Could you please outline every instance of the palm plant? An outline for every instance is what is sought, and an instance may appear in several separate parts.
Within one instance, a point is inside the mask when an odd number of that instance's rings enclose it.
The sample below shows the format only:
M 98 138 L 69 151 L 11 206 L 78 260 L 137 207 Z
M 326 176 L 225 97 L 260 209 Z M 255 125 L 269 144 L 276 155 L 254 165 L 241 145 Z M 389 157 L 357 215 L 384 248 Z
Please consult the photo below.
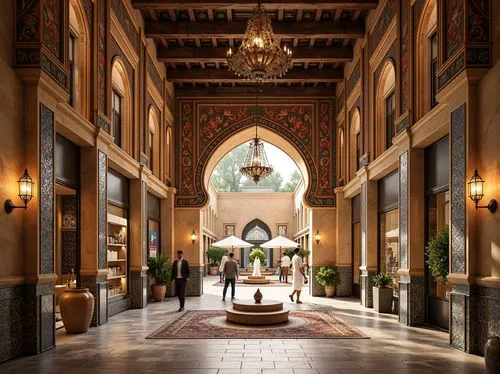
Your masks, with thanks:
M 147 274 L 155 279 L 155 283 L 159 285 L 166 284 L 170 282 L 171 276 L 171 267 L 169 266 L 168 257 L 162 254 L 160 254 L 155 257 L 149 257 L 147 261 L 148 269 Z

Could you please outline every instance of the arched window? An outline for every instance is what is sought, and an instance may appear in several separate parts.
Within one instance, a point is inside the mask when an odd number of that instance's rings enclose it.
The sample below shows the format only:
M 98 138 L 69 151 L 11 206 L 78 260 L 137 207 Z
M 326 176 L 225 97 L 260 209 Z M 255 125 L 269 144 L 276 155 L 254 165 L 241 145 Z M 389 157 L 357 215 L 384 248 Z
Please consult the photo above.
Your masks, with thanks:
M 68 48 L 69 70 L 69 104 L 79 112 L 83 116 L 88 119 L 90 116 L 90 65 L 91 67 L 90 33 L 89 26 L 80 1 L 75 0 L 71 0 L 69 4 L 69 25 Z
M 132 154 L 132 110 L 131 91 L 128 77 L 125 69 L 120 59 L 116 58 L 112 66 L 112 96 L 111 100 L 112 108 L 112 114 L 111 133 L 114 138 L 114 143 L 130 154 Z
M 360 114 L 359 109 L 356 108 L 351 117 L 350 126 L 350 139 L 349 152 L 350 162 L 349 160 L 350 168 L 350 178 L 352 179 L 356 174 L 359 169 L 359 159 L 361 156 L 361 148 L 360 125 Z
M 149 168 L 155 176 L 159 176 L 160 165 L 159 150 L 160 152 L 159 141 L 160 136 L 159 131 L 159 122 L 157 110 L 151 105 L 149 109 L 149 117 L 148 115 L 149 129 L 147 143 L 147 153 L 149 160 Z
M 344 176 L 344 156 L 345 152 L 344 139 L 344 131 L 342 126 L 339 130 L 339 146 L 338 167 L 339 177 L 341 180 Z
M 420 23 L 417 29 L 417 34 L 415 53 L 416 67 L 415 72 L 416 76 L 415 83 L 415 112 L 417 120 L 421 118 L 437 104 L 436 98 L 437 90 L 438 49 L 437 18 L 437 0 L 428 0 L 423 10 Z
M 395 134 L 395 129 L 394 125 L 395 119 L 395 109 L 396 105 L 395 100 L 395 71 L 393 62 L 389 60 L 384 65 L 378 83 L 377 81 L 376 98 L 376 155 L 378 156 L 392 146 L 392 140 Z
M 171 151 L 172 153 L 171 144 L 171 131 L 172 131 L 170 126 L 167 127 L 166 136 L 166 147 L 165 152 L 166 172 L 167 178 L 170 179 L 172 178 L 171 170 Z

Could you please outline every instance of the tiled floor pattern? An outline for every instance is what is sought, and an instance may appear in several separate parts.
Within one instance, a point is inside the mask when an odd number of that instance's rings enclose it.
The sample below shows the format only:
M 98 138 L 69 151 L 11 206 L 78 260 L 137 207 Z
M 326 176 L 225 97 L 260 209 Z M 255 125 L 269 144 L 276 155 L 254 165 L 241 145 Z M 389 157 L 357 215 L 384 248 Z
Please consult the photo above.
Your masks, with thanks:
M 177 310 L 177 299 L 169 299 L 162 303 L 152 303 L 145 309 L 127 311 L 111 318 L 108 324 L 97 328 L 91 328 L 88 333 L 74 336 L 58 331 L 56 348 L 37 356 L 19 358 L 0 365 L 0 373 L 26 373 L 105 374 L 140 373 L 205 374 L 309 374 L 390 373 L 413 374 L 454 373 L 484 373 L 484 358 L 469 355 L 449 347 L 447 333 L 427 328 L 411 328 L 400 325 L 394 315 L 381 315 L 360 306 L 358 300 L 314 298 L 304 294 L 302 305 L 288 304 L 295 309 L 313 309 L 327 306 L 333 308 L 338 316 L 367 334 L 371 339 L 300 340 L 286 339 L 244 340 L 210 339 L 186 340 L 145 340 L 146 336 L 167 322 L 165 312 Z M 222 288 L 212 286 L 215 281 L 215 277 L 207 277 L 204 283 L 204 296 L 188 298 L 186 309 L 221 309 L 230 303 L 221 301 Z M 289 289 L 277 287 L 263 289 L 264 297 L 287 301 Z M 250 298 L 255 290 L 250 288 L 239 288 L 237 292 L 237 298 Z

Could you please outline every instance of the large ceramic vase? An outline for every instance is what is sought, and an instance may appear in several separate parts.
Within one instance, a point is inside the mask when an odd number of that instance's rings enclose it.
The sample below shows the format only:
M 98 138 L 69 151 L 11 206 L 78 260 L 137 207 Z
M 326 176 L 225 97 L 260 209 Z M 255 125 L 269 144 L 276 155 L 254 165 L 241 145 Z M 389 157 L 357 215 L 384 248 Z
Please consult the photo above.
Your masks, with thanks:
M 393 293 L 393 289 L 388 287 L 373 287 L 373 306 L 374 310 L 380 313 L 391 313 L 392 309 Z
M 218 275 L 219 271 L 219 268 L 217 267 L 210 267 L 209 272 L 211 276 L 215 276 Z
M 495 374 L 500 372 L 500 337 L 490 337 L 487 342 L 485 346 L 485 358 L 486 374 Z
M 88 288 L 67 288 L 60 298 L 60 310 L 62 319 L 67 332 L 72 334 L 83 333 L 87 331 L 90 325 L 94 309 L 94 296 L 90 293 Z
M 162 302 L 164 299 L 166 293 L 167 287 L 165 284 L 156 284 L 152 285 L 152 291 L 154 299 L 158 302 Z
M 335 292 L 335 285 L 328 285 L 326 286 L 325 287 L 325 291 L 326 297 L 330 297 L 330 298 L 334 296 Z

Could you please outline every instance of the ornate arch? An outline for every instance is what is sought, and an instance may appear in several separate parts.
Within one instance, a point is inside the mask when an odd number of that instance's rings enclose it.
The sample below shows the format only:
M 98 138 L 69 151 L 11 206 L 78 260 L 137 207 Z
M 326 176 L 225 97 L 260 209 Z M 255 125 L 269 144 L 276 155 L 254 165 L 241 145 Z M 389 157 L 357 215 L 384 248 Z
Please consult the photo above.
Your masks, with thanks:
M 284 139 L 296 149 L 305 163 L 309 179 L 305 197 L 306 203 L 311 206 L 335 206 L 335 198 L 334 189 L 336 185 L 335 174 L 336 170 L 335 159 L 335 128 L 331 122 L 333 117 L 331 102 L 324 100 L 291 105 L 264 104 L 256 110 L 251 103 L 222 105 L 206 104 L 199 104 L 192 101 L 182 101 L 178 103 L 178 116 L 180 120 L 176 150 L 177 158 L 176 185 L 177 189 L 176 202 L 177 206 L 190 207 L 200 207 L 206 204 L 208 197 L 203 181 L 207 163 L 216 150 L 228 139 L 242 131 L 256 125 L 271 131 Z
M 258 231 L 267 235 L 267 239 L 263 237 L 261 239 L 257 238 L 256 240 L 248 239 L 249 242 L 253 244 L 261 244 L 271 239 L 272 237 L 272 233 L 268 225 L 261 220 L 257 218 L 253 219 L 253 220 L 246 224 L 242 232 L 242 239 L 247 241 L 247 237 L 249 233 L 254 232 L 252 230 Z

